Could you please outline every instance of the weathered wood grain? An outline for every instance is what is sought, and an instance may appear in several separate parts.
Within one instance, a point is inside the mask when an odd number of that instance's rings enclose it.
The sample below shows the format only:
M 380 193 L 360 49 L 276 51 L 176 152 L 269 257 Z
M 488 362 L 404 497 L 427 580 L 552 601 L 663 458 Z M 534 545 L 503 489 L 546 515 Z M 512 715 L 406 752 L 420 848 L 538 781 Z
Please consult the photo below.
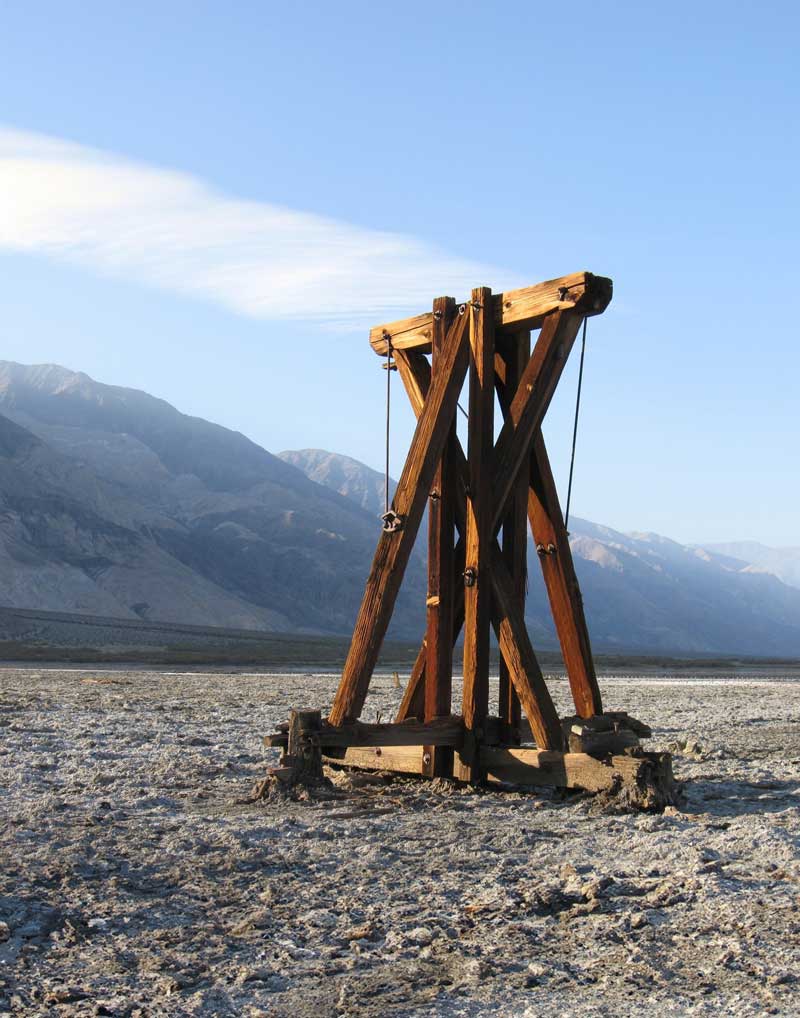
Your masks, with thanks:
M 527 530 L 528 479 L 524 475 L 524 471 L 520 471 L 512 489 L 502 527 L 502 552 L 511 577 L 517 603 L 524 616 L 527 581 Z M 502 396 L 507 391 L 515 392 L 525 367 L 530 357 L 530 333 L 526 330 L 517 333 L 507 334 L 501 350 L 495 354 L 495 368 L 502 367 L 505 390 L 500 395 L 501 410 L 506 413 Z M 499 711 L 511 741 L 519 741 L 518 733 L 521 719 L 520 701 L 505 660 L 501 655 L 499 670 Z M 497 385 L 497 370 L 494 378 Z
M 514 395 L 509 394 L 510 402 L 508 414 L 495 446 L 495 462 L 493 486 L 495 497 L 493 532 L 497 531 L 504 515 L 508 499 L 521 468 L 529 462 L 531 446 L 535 432 L 540 426 L 566 362 L 583 318 L 577 312 L 555 312 L 545 320 L 531 356 L 523 372 Z
M 586 718 L 603 713 L 602 700 L 596 674 L 580 589 L 572 558 L 568 535 L 564 523 L 555 483 L 541 430 L 536 430 L 530 462 L 530 486 L 528 490 L 527 511 L 533 538 L 536 545 L 553 617 L 577 714 Z
M 474 751 L 475 739 L 480 737 L 483 722 L 488 713 L 489 663 L 492 601 L 491 556 L 493 496 L 491 487 L 494 425 L 494 325 L 490 311 L 492 295 L 487 287 L 473 289 L 468 311 L 470 323 L 470 352 L 468 450 L 469 488 L 466 505 L 466 522 L 464 592 L 465 615 L 464 633 L 462 712 L 468 735 L 464 750 L 455 761 L 453 774 L 465 780 L 474 780 L 478 775 Z
M 371 724 L 362 722 L 354 722 L 341 725 L 321 724 L 318 735 L 318 743 L 324 747 L 373 746 L 421 746 L 426 745 L 448 747 L 456 747 L 462 745 L 464 728 L 462 718 L 456 714 L 425 722 L 410 720 L 400 723 Z
M 447 440 L 469 361 L 466 316 L 457 316 L 447 334 L 442 355 L 441 371 L 432 382 L 414 434 L 404 468 L 393 499 L 393 507 L 403 520 L 402 529 L 393 533 L 383 533 L 379 540 L 339 687 L 330 714 L 331 724 L 358 719 L 367 693 L 370 678 L 374 669 L 421 520 L 433 476 Z
M 340 766 L 356 767 L 364 769 L 423 775 L 425 765 L 424 761 L 425 751 L 422 746 L 418 746 L 352 747 L 323 754 L 323 760 L 327 763 Z
M 492 299 L 492 316 L 497 329 L 535 329 L 540 328 L 545 317 L 554 311 L 576 309 L 585 316 L 603 313 L 611 300 L 613 285 L 610 279 L 587 272 L 579 272 L 531 286 L 494 295 Z M 393 350 L 416 350 L 430 352 L 434 319 L 429 312 L 409 318 L 376 326 L 370 330 L 370 343 L 376 353 L 385 357 L 387 349 L 387 336 L 391 338 Z
M 454 587 L 453 580 L 455 533 L 454 509 L 458 479 L 456 474 L 455 447 L 457 439 L 454 420 L 451 425 L 444 449 L 433 479 L 428 505 L 428 580 L 426 606 L 426 659 L 424 716 L 425 721 L 450 714 L 453 654 L 452 636 Z M 454 299 L 438 297 L 434 302 L 433 348 L 431 366 L 431 379 L 435 380 L 440 370 L 444 351 L 443 346 L 448 328 L 457 314 Z
M 456 461 L 456 424 L 454 418 L 431 487 L 428 511 L 428 577 L 426 607 L 426 658 L 424 696 L 424 717 L 426 721 L 451 714 L 453 656 L 454 564 L 455 521 L 454 516 L 458 480 Z M 431 365 L 431 380 L 435 379 L 441 368 L 447 331 L 457 313 L 453 298 L 437 298 L 433 304 L 433 331 Z M 429 776 L 443 776 L 450 773 L 452 755 L 447 748 L 431 744 L 425 746 L 425 773 Z
M 494 599 L 493 623 L 502 655 L 539 749 L 561 750 L 563 744 L 563 736 L 558 716 L 534 652 L 525 626 L 523 613 L 517 601 L 512 580 L 496 540 L 493 545 L 491 565 Z M 469 723 L 465 715 L 465 726 L 469 730 Z
M 668 754 L 647 754 L 640 756 L 613 756 L 608 763 L 582 753 L 549 752 L 525 748 L 484 746 L 481 751 L 481 759 L 488 780 L 525 785 L 576 788 L 591 792 L 609 790 L 621 784 L 635 786 L 654 765 L 664 770 L 669 769 Z

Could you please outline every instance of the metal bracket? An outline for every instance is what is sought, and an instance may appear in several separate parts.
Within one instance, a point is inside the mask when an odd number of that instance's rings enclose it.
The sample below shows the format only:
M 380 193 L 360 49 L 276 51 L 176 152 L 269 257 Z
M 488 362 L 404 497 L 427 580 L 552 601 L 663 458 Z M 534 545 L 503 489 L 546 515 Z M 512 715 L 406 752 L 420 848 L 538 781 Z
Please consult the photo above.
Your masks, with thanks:
M 393 509 L 391 509 L 381 515 L 383 533 L 393 533 L 403 529 L 404 518 Z

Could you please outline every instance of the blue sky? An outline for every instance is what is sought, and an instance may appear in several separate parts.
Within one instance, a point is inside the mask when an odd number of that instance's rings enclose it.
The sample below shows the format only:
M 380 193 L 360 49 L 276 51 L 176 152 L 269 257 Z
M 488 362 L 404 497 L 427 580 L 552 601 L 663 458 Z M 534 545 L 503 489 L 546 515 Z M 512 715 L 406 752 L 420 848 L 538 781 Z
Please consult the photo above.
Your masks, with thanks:
M 349 453 L 379 468 L 382 461 L 383 373 L 367 345 L 367 326 L 398 314 L 424 310 L 433 296 L 485 283 L 497 290 L 586 268 L 615 278 L 615 299 L 605 316 L 591 320 L 573 510 L 619 529 L 652 530 L 683 541 L 750 539 L 798 545 L 798 329 L 793 307 L 798 286 L 798 11 L 792 4 L 551 5 L 181 3 L 9 3 L 2 5 L 3 122 L 0 126 L 0 269 L 4 283 L 1 357 L 27 362 L 56 361 L 108 382 L 143 388 L 188 411 L 242 431 L 271 450 L 313 446 Z M 545 427 L 559 479 L 565 487 L 577 357 L 573 358 Z M 398 399 L 392 462 L 398 473 L 413 422 Z

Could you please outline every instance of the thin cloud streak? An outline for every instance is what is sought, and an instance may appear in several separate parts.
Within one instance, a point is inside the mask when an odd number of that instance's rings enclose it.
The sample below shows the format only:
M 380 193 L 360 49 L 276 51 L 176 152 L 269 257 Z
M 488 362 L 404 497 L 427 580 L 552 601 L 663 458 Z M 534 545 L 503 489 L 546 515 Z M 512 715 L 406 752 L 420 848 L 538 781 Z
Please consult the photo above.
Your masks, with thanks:
M 377 231 L 263 202 L 238 200 L 220 193 L 192 175 L 150 167 L 56 138 L 0 127 L 0 249 L 40 255 L 80 265 L 92 271 L 214 302 L 236 313 L 259 318 L 318 319 L 331 325 L 358 326 L 426 308 L 436 293 L 466 294 L 470 287 L 487 281 L 513 285 L 518 281 L 490 266 L 454 257 L 425 242 L 400 234 Z

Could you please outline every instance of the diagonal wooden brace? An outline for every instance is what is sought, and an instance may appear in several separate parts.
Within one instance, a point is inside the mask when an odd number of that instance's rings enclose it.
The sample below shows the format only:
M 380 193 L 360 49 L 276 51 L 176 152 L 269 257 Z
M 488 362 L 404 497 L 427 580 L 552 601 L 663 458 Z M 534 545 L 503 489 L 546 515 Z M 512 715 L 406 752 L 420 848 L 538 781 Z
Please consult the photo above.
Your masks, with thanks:
M 441 369 L 432 383 L 420 415 L 405 465 L 394 496 L 393 507 L 402 519 L 402 528 L 392 533 L 383 533 L 379 540 L 339 686 L 329 716 L 331 725 L 357 720 L 363 707 L 372 673 L 377 660 L 424 511 L 431 483 L 455 417 L 458 398 L 468 367 L 467 316 L 459 314 L 448 331 L 441 359 Z
M 577 714 L 586 718 L 603 713 L 602 700 L 594 665 L 581 595 L 555 484 L 541 430 L 537 430 L 530 460 L 530 485 L 528 495 L 528 514 L 532 535 L 536 545 L 553 617 Z
M 506 420 L 495 445 L 495 466 L 493 486 L 495 494 L 495 506 L 493 518 L 493 532 L 497 533 L 506 509 L 506 505 L 520 470 L 529 460 L 534 434 L 541 424 L 583 319 L 582 314 L 575 312 L 556 312 L 547 316 L 529 361 L 520 379 L 516 392 L 511 400 Z
M 492 620 L 510 676 L 541 748 L 556 748 L 560 746 L 561 732 L 557 716 L 525 628 L 523 613 L 516 607 L 512 581 L 504 562 L 498 572 L 495 562 L 501 551 L 495 540 L 492 550 L 492 589 L 494 594 Z M 396 360 L 414 412 L 419 415 L 422 411 L 430 384 L 430 367 L 424 356 L 414 351 L 397 351 Z M 422 717 L 424 712 L 423 695 L 427 649 L 424 641 L 412 670 L 397 717 L 398 722 L 414 716 Z M 453 621 L 453 643 L 457 638 L 464 620 L 463 583 L 461 579 L 464 567 L 463 540 L 466 528 L 465 493 L 461 490 L 456 498 L 455 513 L 457 527 L 462 536 L 456 548 L 455 582 L 457 591 Z M 457 442 L 457 456 L 462 482 L 467 483 L 467 463 L 461 445 Z
M 501 652 L 524 711 L 529 721 L 537 746 L 541 749 L 563 749 L 563 735 L 558 716 L 531 644 L 524 621 L 524 617 L 515 594 L 513 582 L 499 546 L 495 541 L 492 556 L 492 574 L 495 609 L 493 622 Z
M 540 427 L 535 433 L 529 461 L 527 516 L 538 555 L 576 711 L 582 718 L 602 714 L 602 700 L 596 676 L 581 595 L 555 484 Z M 506 384 L 506 366 L 503 359 L 496 357 L 496 384 L 503 417 L 509 417 L 509 388 Z

